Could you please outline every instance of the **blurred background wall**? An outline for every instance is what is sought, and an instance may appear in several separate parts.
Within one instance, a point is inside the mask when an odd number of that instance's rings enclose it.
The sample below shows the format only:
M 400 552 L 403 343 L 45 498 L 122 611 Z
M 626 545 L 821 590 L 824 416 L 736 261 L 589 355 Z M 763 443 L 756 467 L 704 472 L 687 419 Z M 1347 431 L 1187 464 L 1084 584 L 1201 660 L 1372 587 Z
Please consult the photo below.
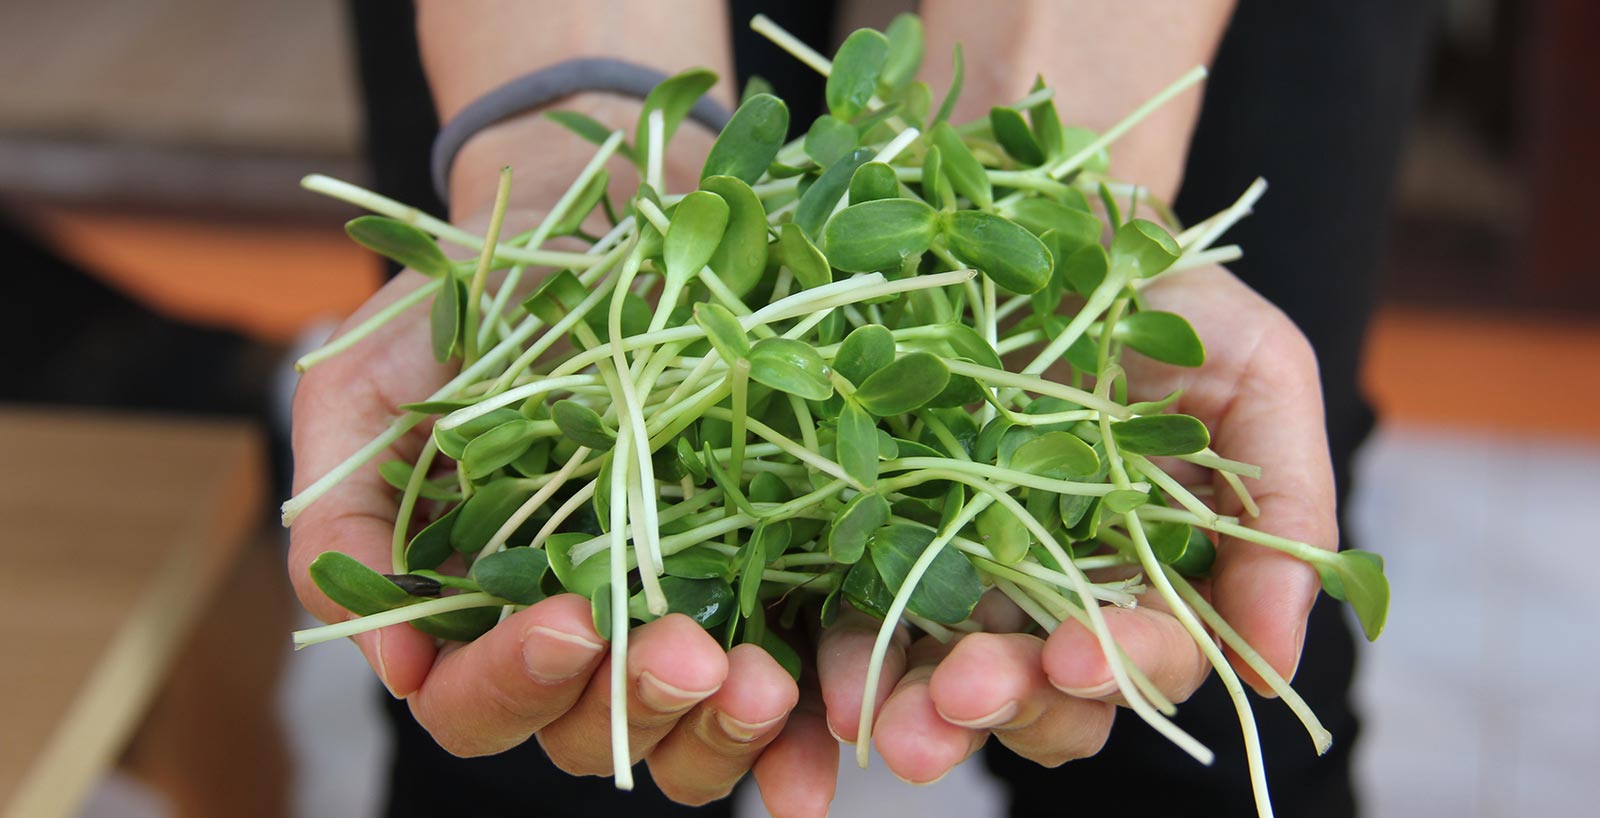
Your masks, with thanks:
M 1440 36 L 1430 88 L 1403 165 L 1382 301 L 1369 338 L 1364 383 L 1383 420 L 1358 473 L 1355 519 L 1362 540 L 1389 557 L 1395 604 L 1384 640 L 1366 649 L 1360 694 L 1369 717 L 1361 769 L 1370 816 L 1576 813 L 1600 799 L 1600 698 L 1586 682 L 1600 671 L 1600 642 L 1582 625 L 1600 614 L 1591 507 L 1600 490 L 1600 267 L 1595 257 L 1600 165 L 1600 5 L 1584 0 L 1452 0 Z M 219 366 L 224 376 L 204 390 L 203 407 L 264 417 L 283 395 L 267 388 L 291 346 L 355 307 L 379 282 L 378 266 L 342 236 L 343 210 L 298 189 L 297 178 L 314 170 L 361 181 L 360 118 L 342 5 L 322 0 L 224 4 L 197 0 L 9 0 L 0 9 L 0 213 L 12 266 L 11 298 L 63 275 L 51 254 L 86 272 L 93 293 L 65 292 L 105 306 L 108 323 L 53 370 L 89 363 L 132 384 L 121 391 L 27 389 L 49 373 L 15 376 L 6 399 L 133 403 L 159 409 L 175 401 L 182 378 L 137 369 L 152 333 L 167 332 L 167 346 Z M 276 695 L 287 732 L 299 815 L 370 814 L 383 750 L 368 676 L 353 648 L 341 643 L 292 657 Z M 103 784 L 86 815 L 163 815 L 160 798 L 126 778 Z M 910 796 L 968 815 L 996 809 L 976 770 Z M 238 651 L 281 652 L 289 620 L 265 611 L 258 643 L 234 645 Z M 905 808 L 905 793 L 856 778 L 860 805 L 885 797 Z M 4 330 L 18 344 L 39 337 L 25 323 Z M 156 395 L 139 385 L 174 383 Z M 169 319 L 191 328 L 170 336 Z

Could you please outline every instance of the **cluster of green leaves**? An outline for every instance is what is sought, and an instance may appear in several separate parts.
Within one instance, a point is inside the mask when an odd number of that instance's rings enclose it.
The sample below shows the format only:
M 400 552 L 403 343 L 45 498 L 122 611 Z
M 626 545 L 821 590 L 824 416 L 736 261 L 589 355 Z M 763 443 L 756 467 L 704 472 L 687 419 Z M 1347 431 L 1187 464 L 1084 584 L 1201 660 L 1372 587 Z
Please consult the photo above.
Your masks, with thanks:
M 645 186 L 619 210 L 608 197 L 604 171 L 578 181 L 569 210 L 538 234 L 589 240 L 596 266 L 551 273 L 522 304 L 522 316 L 484 329 L 516 362 L 405 410 L 433 418 L 434 453 L 379 468 L 403 500 L 393 574 L 381 574 L 333 552 L 312 564 L 312 577 L 333 600 L 362 616 L 421 605 L 412 625 L 444 639 L 471 639 L 494 625 L 500 611 L 566 592 L 589 597 L 601 634 L 670 613 L 685 613 L 724 641 L 761 644 L 798 676 L 802 654 L 788 640 L 803 615 L 828 626 L 846 604 L 884 618 L 902 609 L 929 630 L 968 629 L 980 596 L 1000 582 L 1058 618 L 1083 612 L 1086 592 L 1117 602 L 1130 580 L 1085 585 L 1077 560 L 1204 578 L 1212 568 L 1217 519 L 1150 458 L 1216 463 L 1204 424 L 1170 409 L 1182 396 L 1129 405 L 1120 359 L 1129 352 L 1183 368 L 1205 363 L 1203 342 L 1182 316 L 1143 308 L 1142 283 L 1169 270 L 1186 253 L 1164 225 L 1131 216 L 1105 182 L 1103 153 L 1056 179 L 1056 164 L 1094 144 L 1095 133 L 1062 124 L 1042 81 L 1027 99 L 960 126 L 948 122 L 964 73 L 958 48 L 954 84 L 936 109 L 930 87 L 914 79 L 924 51 L 919 21 L 904 14 L 885 33 L 858 30 L 839 47 L 827 79 L 827 114 L 793 130 L 786 105 L 754 82 L 706 159 L 698 189 L 679 196 Z M 363 216 L 346 226 L 354 240 L 434 279 L 432 348 L 442 362 L 462 353 L 472 264 L 449 262 L 429 232 L 389 217 Z M 644 169 L 716 77 L 701 69 L 670 78 L 650 95 L 631 143 L 616 149 Z M 1378 558 L 1363 551 L 1320 557 L 1306 545 L 1329 593 L 1352 604 L 1372 638 L 1381 629 L 1389 595 Z M 574 112 L 550 116 L 595 144 L 617 144 L 607 128 Z M 436 613 L 429 602 L 466 594 L 479 606 Z M 1030 349 L 1037 357 L 1019 372 L 1006 357 Z M 599 223 L 612 232 L 603 246 L 585 228 Z M 663 132 L 651 140 L 652 111 Z

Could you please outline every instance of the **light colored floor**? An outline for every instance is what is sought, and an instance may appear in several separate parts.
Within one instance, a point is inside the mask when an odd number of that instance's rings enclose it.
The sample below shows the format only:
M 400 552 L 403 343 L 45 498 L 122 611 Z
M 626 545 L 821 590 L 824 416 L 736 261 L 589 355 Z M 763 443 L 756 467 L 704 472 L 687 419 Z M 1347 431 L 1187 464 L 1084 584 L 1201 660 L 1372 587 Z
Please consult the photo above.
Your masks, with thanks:
M 1359 461 L 1353 532 L 1364 545 L 1386 554 L 1394 594 L 1388 629 L 1380 641 L 1365 648 L 1358 695 L 1368 717 L 1358 765 L 1368 818 L 1407 818 L 1421 815 L 1472 818 L 1581 814 L 1600 799 L 1600 779 L 1591 770 L 1600 759 L 1600 642 L 1589 626 L 1600 618 L 1600 566 L 1592 510 L 1600 492 L 1600 445 L 1556 439 L 1445 431 L 1398 425 L 1378 431 Z M 374 816 L 384 749 L 366 667 L 352 645 L 339 642 L 299 653 L 292 660 L 282 703 L 301 762 L 300 814 L 305 818 Z M 970 765 L 930 788 L 904 786 L 877 764 L 864 773 L 846 765 L 833 814 L 837 818 L 904 813 L 937 818 L 987 818 L 1001 814 L 1000 792 L 980 767 Z M 127 781 L 115 780 L 100 792 L 85 817 L 159 816 Z M 739 801 L 745 816 L 762 814 L 752 791 Z

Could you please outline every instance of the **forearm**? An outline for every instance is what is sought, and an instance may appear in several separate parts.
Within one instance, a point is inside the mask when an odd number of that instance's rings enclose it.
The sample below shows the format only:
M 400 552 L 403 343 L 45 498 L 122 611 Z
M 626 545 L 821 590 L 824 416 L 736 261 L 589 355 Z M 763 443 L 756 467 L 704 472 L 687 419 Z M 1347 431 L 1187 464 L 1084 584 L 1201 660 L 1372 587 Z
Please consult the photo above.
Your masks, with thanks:
M 1004 4 L 974 3 L 967 0 L 924 0 L 921 7 L 930 55 L 923 75 L 936 90 L 949 85 L 952 68 L 947 56 L 958 41 L 964 46 L 965 85 L 955 116 L 957 121 L 985 116 L 990 106 L 1005 104 L 1026 95 L 1038 73 L 1055 91 L 1055 104 L 1064 122 L 1103 131 L 1196 64 L 1209 64 L 1232 10 L 1233 0 L 1128 3 L 1124 0 L 1013 0 Z M 1113 149 L 1115 177 L 1147 186 L 1154 194 L 1170 200 L 1180 184 L 1187 147 L 1200 109 L 1201 93 L 1183 93 L 1124 136 Z
M 575 57 L 612 56 L 672 73 L 695 66 L 708 67 L 724 79 L 711 93 L 726 103 L 734 98 L 726 13 L 721 0 L 684 0 L 667 3 L 618 0 L 423 0 L 418 3 L 417 24 L 421 55 L 441 121 L 448 121 L 469 103 L 511 78 Z M 469 219 L 486 211 L 493 198 L 499 169 L 508 164 L 515 169 L 514 206 L 523 210 L 547 210 L 592 153 L 592 146 L 533 112 L 487 128 L 468 141 L 456 158 L 451 172 L 450 199 L 452 219 Z M 583 112 L 609 126 L 631 130 L 640 109 L 640 101 L 599 93 L 574 95 L 558 105 Z M 688 124 L 676 136 L 668 164 L 669 172 L 704 156 L 712 137 L 702 129 Z M 623 173 L 617 188 L 631 193 L 636 180 Z

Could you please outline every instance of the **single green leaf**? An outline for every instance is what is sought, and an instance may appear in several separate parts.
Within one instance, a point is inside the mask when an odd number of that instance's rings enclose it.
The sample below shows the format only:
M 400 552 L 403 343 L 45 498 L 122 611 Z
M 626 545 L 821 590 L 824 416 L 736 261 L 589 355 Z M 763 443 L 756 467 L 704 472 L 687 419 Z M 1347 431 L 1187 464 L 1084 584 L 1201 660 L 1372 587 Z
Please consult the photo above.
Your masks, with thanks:
M 357 616 L 364 616 L 406 605 L 417 600 L 381 574 L 342 552 L 329 551 L 319 555 L 309 566 L 310 576 L 319 588 L 329 599 Z
M 853 400 L 847 400 L 838 418 L 837 452 L 839 461 L 845 471 L 864 486 L 871 487 L 877 481 L 879 464 L 876 420 Z
M 511 463 L 532 445 L 534 422 L 521 418 L 500 425 L 472 439 L 465 447 L 461 461 L 469 481 L 480 479 Z
M 563 435 L 581 445 L 599 451 L 607 451 L 615 444 L 616 432 L 605 424 L 600 415 L 592 409 L 572 400 L 560 400 L 551 407 L 552 418 Z
M 1358 550 L 1346 550 L 1338 554 L 1338 571 L 1345 598 L 1356 612 L 1366 638 L 1375 642 L 1385 626 L 1390 596 L 1390 588 L 1383 571 L 1383 557 L 1373 552 Z
M 1093 292 L 1104 280 L 1109 268 L 1109 261 L 1105 250 L 1097 244 L 1089 244 L 1065 257 L 1065 261 L 1057 263 L 1057 277 L 1074 291 L 1085 296 Z
M 876 155 L 872 149 L 858 148 L 829 166 L 813 184 L 802 193 L 796 206 L 793 222 L 815 240 L 831 215 L 835 206 L 848 189 L 849 182 L 857 168 L 871 160 Z
M 879 79 L 880 83 L 892 92 L 897 91 L 914 80 L 924 55 L 924 35 L 922 23 L 916 14 L 902 13 L 895 16 L 884 32 L 888 41 L 888 54 Z
M 968 359 L 980 365 L 994 369 L 1003 369 L 1003 364 L 998 354 L 985 338 L 974 329 L 964 324 L 952 322 L 942 325 L 942 338 L 951 348 L 957 356 Z
M 761 339 L 751 349 L 747 358 L 750 364 L 750 379 L 772 388 L 810 400 L 826 400 L 833 392 L 827 364 L 814 348 L 802 341 L 779 337 Z
M 894 169 L 886 163 L 874 161 L 863 164 L 857 169 L 852 177 L 849 187 L 849 201 L 853 204 L 886 199 L 893 199 L 899 195 L 899 184 Z
M 510 462 L 510 467 L 518 473 L 525 477 L 537 477 L 542 476 L 552 471 L 550 457 L 555 441 L 549 438 L 534 441 L 521 455 Z
M 1033 134 L 1037 143 L 1044 151 L 1048 159 L 1055 160 L 1065 156 L 1066 141 L 1060 120 L 1052 100 L 1047 100 L 1029 110 L 1029 119 Z M 1037 78 L 1032 90 L 1037 91 L 1045 89 L 1042 76 Z
M 879 324 L 868 324 L 855 329 L 842 341 L 833 361 L 834 369 L 854 385 L 859 385 L 869 376 L 895 360 L 896 343 L 891 331 Z
M 980 540 L 989 550 L 997 562 L 1007 565 L 1015 564 L 1027 556 L 1032 540 L 1029 530 L 1017 516 L 1005 507 L 995 504 L 987 507 L 979 513 L 974 522 Z
M 729 206 L 721 197 L 707 190 L 690 192 L 675 208 L 664 241 L 664 260 L 668 277 L 684 281 L 691 279 L 709 262 L 721 241 L 729 220 Z
M 728 204 L 729 216 L 721 241 L 709 260 L 709 265 L 728 288 L 742 299 L 759 283 L 768 262 L 767 225 L 765 208 L 751 187 L 740 179 L 729 176 L 712 176 L 702 181 L 702 188 L 721 197 Z
M 935 557 L 908 600 L 907 610 L 916 615 L 943 624 L 957 624 L 969 618 L 983 592 L 980 578 L 970 562 L 954 549 L 944 548 Z M 935 531 L 920 526 L 905 524 L 895 524 L 879 528 L 871 538 L 869 545 L 872 561 L 890 593 L 898 593 L 913 565 L 935 538 Z
M 1006 216 L 1042 238 L 1049 231 L 1055 231 L 1057 237 L 1050 249 L 1058 259 L 1062 259 L 1084 247 L 1098 245 L 1103 226 L 1100 220 L 1092 214 L 1043 197 L 1028 197 L 1011 204 L 1005 211 Z
M 1049 431 L 1018 446 L 1012 454 L 1009 463 L 1010 468 L 1037 476 L 1055 479 L 1081 479 L 1095 474 L 1101 466 L 1100 459 L 1089 445 L 1076 436 L 1064 431 Z
M 867 272 L 899 269 L 909 258 L 918 258 L 928 250 L 939 227 L 938 214 L 926 204 L 912 199 L 890 198 L 854 204 L 845 208 L 830 219 L 823 233 L 823 242 L 827 258 L 833 267 L 849 272 Z
M 1063 128 L 1063 136 L 1064 144 L 1063 155 L 1070 157 L 1077 155 L 1099 139 L 1099 134 L 1090 129 L 1078 126 L 1068 126 Z M 1104 174 L 1109 168 L 1109 158 L 1107 150 L 1102 146 L 1080 165 L 1081 169 L 1094 174 Z
M 848 501 L 832 520 L 826 535 L 826 547 L 830 555 L 841 564 L 852 564 L 859 561 L 873 532 L 887 523 L 890 515 L 890 505 L 884 497 L 875 492 L 864 492 Z
M 614 630 L 618 628 L 627 629 L 628 623 L 614 623 L 612 618 L 611 589 L 608 583 L 595 588 L 590 598 L 591 606 L 591 617 L 597 633 L 609 639 L 614 639 L 619 634 Z
M 928 204 L 935 208 L 954 207 L 954 199 L 953 190 L 947 196 L 945 192 L 950 186 L 944 172 L 942 153 L 937 145 L 930 145 L 923 159 L 923 172 L 921 185 L 923 197 Z
M 441 363 L 448 362 L 460 347 L 465 313 L 466 288 L 462 282 L 452 274 L 444 279 L 438 294 L 434 297 L 430 315 L 432 349 L 435 359 Z
M 988 211 L 994 207 L 992 187 L 984 168 L 954 129 L 946 122 L 942 122 L 932 130 L 932 143 L 939 148 L 942 162 L 941 170 L 949 179 L 955 191 L 969 200 L 980 210 Z
M 498 479 L 480 487 L 463 504 L 450 533 L 451 546 L 458 552 L 474 553 L 482 549 L 500 528 L 533 493 L 524 480 Z
M 410 623 L 412 627 L 427 634 L 443 640 L 461 642 L 471 642 L 491 630 L 498 621 L 500 610 L 499 606 L 485 606 L 438 614 L 414 620 Z
M 973 211 L 958 211 L 946 215 L 945 237 L 953 254 L 986 275 L 1002 288 L 1018 294 L 1031 294 L 1043 288 L 1049 280 L 1054 265 L 1050 252 L 1040 240 L 1022 226 L 996 215 Z
M 899 96 L 902 104 L 901 115 L 911 126 L 923 130 L 932 110 L 932 94 L 930 86 L 925 82 L 918 80 L 907 84 Z
M 345 232 L 359 244 L 402 265 L 436 279 L 452 273 L 452 263 L 444 254 L 433 237 L 413 225 L 382 216 L 366 215 L 351 220 L 345 224 Z
M 1182 576 L 1196 578 L 1208 576 L 1214 563 L 1216 555 L 1215 546 L 1202 530 L 1188 525 L 1188 541 L 1181 557 L 1170 564 Z
M 596 590 L 606 585 L 609 580 L 609 558 L 603 553 L 594 555 L 580 564 L 574 565 L 571 558 L 572 548 L 593 538 L 591 534 L 582 532 L 555 533 L 547 539 L 544 547 L 551 572 L 555 574 L 565 591 L 590 598 L 594 598 Z
M 803 150 L 820 167 L 829 167 L 855 150 L 859 143 L 860 134 L 856 127 L 833 116 L 824 114 L 813 122 L 803 141 Z
M 452 459 L 461 460 L 464 456 L 465 447 L 474 438 L 502 424 L 524 418 L 519 411 L 505 407 L 501 407 L 450 429 L 445 429 L 435 424 L 432 435 L 441 452 Z
M 1179 414 L 1165 414 L 1140 417 L 1111 424 L 1112 434 L 1117 444 L 1123 451 L 1150 456 L 1184 455 L 1198 452 L 1210 445 L 1209 433 L 1202 422 L 1191 416 Z
M 649 117 L 654 110 L 661 110 L 663 114 L 662 144 L 669 144 L 676 129 L 686 117 L 698 99 L 715 84 L 718 75 L 704 68 L 694 68 L 682 72 L 663 81 L 650 91 L 640 112 L 635 137 L 637 163 L 641 164 L 647 159 L 649 140 Z
M 747 80 L 741 94 L 740 105 L 759 94 L 775 95 L 775 90 L 771 82 L 762 76 L 751 74 Z
M 1157 311 L 1142 311 L 1122 317 L 1117 324 L 1113 337 L 1135 350 L 1155 360 L 1186 367 L 1199 367 L 1205 362 L 1205 349 L 1200 339 L 1191 326 L 1184 318 L 1174 313 Z
M 710 629 L 725 622 L 734 610 L 734 591 L 725 580 L 718 578 L 689 578 L 668 576 L 661 579 L 660 586 L 668 605 L 667 613 L 678 613 L 688 616 L 704 628 Z M 642 591 L 633 596 L 629 602 L 630 618 L 646 622 L 658 618 L 648 610 L 646 599 Z
M 735 177 L 749 184 L 755 184 L 776 156 L 786 138 L 789 124 L 789 112 L 783 101 L 769 94 L 758 94 L 743 101 L 718 136 L 709 152 L 700 179 L 722 175 Z
M 470 574 L 483 591 L 518 605 L 531 605 L 544 598 L 539 582 L 549 564 L 546 553 L 542 550 L 525 547 L 515 547 L 491 554 L 474 562 Z
M 832 281 L 832 270 L 827 259 L 806 234 L 794 223 L 786 223 L 780 230 L 779 246 L 782 252 L 784 265 L 788 267 L 803 290 L 824 285 Z
M 546 278 L 539 287 L 522 305 L 525 311 L 537 317 L 548 326 L 556 324 L 578 306 L 589 293 L 572 270 L 562 270 Z
M 696 545 L 663 558 L 663 568 L 666 575 L 692 579 L 698 579 L 729 576 L 732 566 L 732 557 L 705 545 Z
M 882 33 L 869 29 L 859 29 L 848 36 L 835 55 L 825 88 L 825 98 L 829 111 L 841 120 L 851 120 L 867 105 L 875 93 L 877 84 L 888 58 L 890 42 Z
M 867 377 L 857 388 L 855 399 L 869 412 L 879 417 L 908 413 L 924 406 L 944 389 L 950 378 L 949 368 L 937 356 L 924 352 L 912 352 L 896 359 Z
M 402 411 L 441 415 L 450 413 L 463 408 L 474 405 L 478 401 L 469 399 L 445 400 L 424 401 L 400 404 L 397 408 Z
M 792 494 L 783 479 L 770 472 L 760 472 L 750 479 L 747 497 L 753 503 L 782 503 L 792 499 Z
M 640 334 L 646 332 L 653 315 L 653 309 L 639 294 L 630 291 L 623 293 L 623 304 L 620 317 L 621 330 L 624 337 Z M 591 328 L 602 343 L 610 341 L 609 304 L 606 308 L 590 310 L 584 317 L 584 322 Z
M 1035 167 L 1043 164 L 1045 160 L 1044 151 L 1030 128 L 1019 111 L 1010 107 L 997 106 L 990 109 L 989 123 L 994 136 L 1008 155 L 1024 166 Z
M 738 607 L 742 616 L 749 617 L 754 613 L 758 605 L 761 576 L 767 562 L 766 545 L 766 537 L 753 534 L 740 549 L 734 559 L 739 569 L 737 580 Z M 764 521 L 756 526 L 758 532 L 767 525 Z
M 592 177 L 567 210 L 551 229 L 551 236 L 561 236 L 570 235 L 579 230 L 586 219 L 607 193 L 610 181 L 610 172 L 602 168 Z
M 871 551 L 863 554 L 846 575 L 841 592 L 853 607 L 883 620 L 893 600 L 893 593 L 888 589 L 873 562 Z
M 751 350 L 747 337 L 739 321 L 726 307 L 710 302 L 703 302 L 695 305 L 694 312 L 694 320 L 699 327 L 706 332 L 707 338 L 723 359 L 731 366 L 735 361 L 748 357 Z
M 609 139 L 613 131 L 603 124 L 584 114 L 569 110 L 553 110 L 545 112 L 544 116 L 594 145 L 601 145 Z M 619 148 L 619 153 L 631 161 L 636 161 L 634 150 L 624 142 Z
M 796 650 L 775 631 L 770 629 L 763 632 L 755 643 L 768 653 L 794 680 L 799 681 L 803 669 L 803 664 L 800 656 Z
M 1147 493 L 1135 490 L 1118 490 L 1109 493 L 1101 499 L 1101 504 L 1107 511 L 1118 514 L 1122 514 L 1133 510 L 1145 504 L 1150 499 Z
M 455 552 L 450 543 L 450 532 L 463 505 L 457 504 L 447 513 L 426 526 L 412 537 L 406 548 L 406 563 L 409 570 L 429 569 L 436 568 Z
M 1178 259 L 1183 251 L 1167 231 L 1158 224 L 1142 219 L 1132 219 L 1115 230 L 1109 254 L 1111 268 L 1126 271 L 1129 275 L 1139 278 L 1148 278 L 1165 270 Z
M 1156 558 L 1162 564 L 1175 565 L 1184 558 L 1194 528 L 1186 523 L 1168 522 L 1142 522 L 1147 539 Z M 1153 496 L 1154 504 L 1166 507 L 1166 503 L 1158 494 Z

